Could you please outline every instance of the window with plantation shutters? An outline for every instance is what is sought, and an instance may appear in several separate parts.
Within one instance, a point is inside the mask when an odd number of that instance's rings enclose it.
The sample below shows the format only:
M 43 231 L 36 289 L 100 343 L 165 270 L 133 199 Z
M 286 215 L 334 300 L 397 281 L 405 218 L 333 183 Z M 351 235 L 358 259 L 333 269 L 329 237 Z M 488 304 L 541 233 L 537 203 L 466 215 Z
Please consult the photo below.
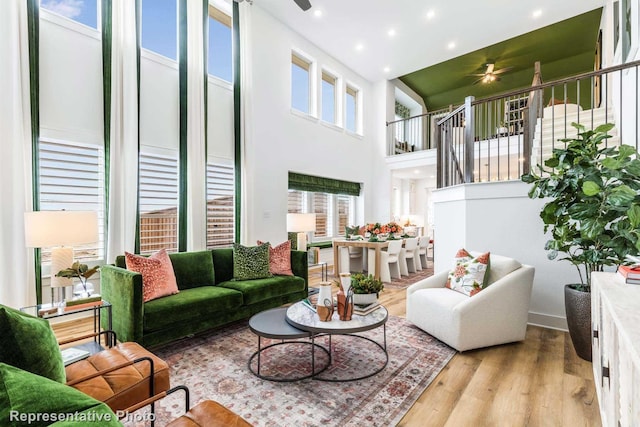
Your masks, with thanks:
M 164 248 L 170 252 L 176 252 L 178 248 L 178 166 L 177 151 L 174 156 L 161 155 L 148 152 L 142 147 L 139 160 L 139 172 L 140 176 L 139 193 L 140 215 L 140 254 L 147 254 Z
M 312 208 L 310 212 L 316 214 L 316 229 L 314 233 L 314 238 L 325 238 L 331 236 L 331 214 L 330 195 L 326 193 L 312 193 Z
M 104 151 L 102 147 L 95 145 L 84 145 L 76 143 L 55 141 L 49 141 L 41 139 L 39 143 L 39 184 L 40 210 L 94 211 L 98 213 L 99 229 L 99 241 L 93 244 L 73 247 L 75 259 L 84 262 L 104 259 Z M 42 253 L 42 260 L 43 264 L 49 263 L 51 258 L 50 248 L 43 248 Z
M 305 192 L 296 190 L 288 190 L 288 213 L 307 213 L 305 207 Z
M 340 235 L 346 235 L 346 227 L 352 223 L 351 217 L 350 215 L 352 211 L 351 207 L 353 196 L 343 195 L 336 195 L 337 213 L 337 225 L 338 229 L 337 234 Z
M 316 230 L 313 234 L 312 241 L 326 241 L 332 238 L 345 235 L 345 227 L 354 223 L 355 213 L 355 202 L 357 197 L 344 194 L 336 194 L 320 192 L 310 192 L 290 189 L 288 192 L 288 213 L 316 213 Z
M 226 247 L 231 246 L 234 241 L 234 227 L 235 223 L 234 212 L 235 212 L 234 203 L 235 186 L 234 182 L 234 170 L 233 166 L 209 163 L 207 165 L 207 248 Z

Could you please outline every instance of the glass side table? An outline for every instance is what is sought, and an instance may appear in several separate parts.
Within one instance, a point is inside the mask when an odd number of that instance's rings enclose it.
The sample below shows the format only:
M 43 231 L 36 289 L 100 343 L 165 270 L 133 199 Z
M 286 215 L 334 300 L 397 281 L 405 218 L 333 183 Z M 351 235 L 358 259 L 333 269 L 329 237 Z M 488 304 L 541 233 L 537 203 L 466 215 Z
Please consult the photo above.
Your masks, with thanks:
M 70 315 L 86 312 L 93 312 L 93 330 L 94 334 L 98 334 L 101 324 L 102 310 L 106 310 L 108 330 L 112 330 L 112 306 L 107 300 L 101 300 L 99 304 L 91 305 L 81 304 L 77 306 L 70 306 L 60 307 L 50 304 L 42 304 L 24 307 L 19 310 L 35 317 L 47 319 L 58 318 Z M 100 335 L 94 337 L 94 345 L 87 348 L 92 354 L 103 349 L 100 345 Z M 107 334 L 105 338 L 107 346 L 115 345 L 113 334 Z
M 308 264 L 308 268 L 311 269 L 311 268 L 320 266 L 321 268 L 321 278 L 323 282 L 326 282 L 328 277 L 328 266 L 327 262 L 323 261 L 319 261 L 318 263 L 312 264 Z

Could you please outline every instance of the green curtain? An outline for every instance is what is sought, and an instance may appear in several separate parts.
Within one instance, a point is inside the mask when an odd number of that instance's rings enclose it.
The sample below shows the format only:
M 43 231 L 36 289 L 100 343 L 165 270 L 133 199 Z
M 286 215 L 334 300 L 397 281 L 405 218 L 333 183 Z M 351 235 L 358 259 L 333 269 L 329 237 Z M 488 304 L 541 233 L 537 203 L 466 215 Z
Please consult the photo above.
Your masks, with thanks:
M 187 51 L 188 47 L 187 42 L 187 0 L 179 0 L 179 36 L 179 52 L 178 56 L 179 68 L 179 125 L 180 129 L 179 134 L 179 192 L 178 215 L 178 251 L 182 252 L 187 250 L 187 202 L 186 198 L 187 190 L 187 162 L 188 152 L 187 129 L 187 66 Z
M 39 132 L 40 128 L 39 105 L 39 0 L 28 0 L 27 4 L 28 22 L 28 37 L 29 59 L 30 81 L 30 102 L 31 124 L 32 154 L 32 186 L 33 192 L 32 196 L 33 210 L 36 211 L 40 209 L 39 184 Z M 41 250 L 36 248 L 34 252 L 35 266 L 35 278 L 36 296 L 37 304 L 42 304 L 42 282 L 41 259 Z
M 315 192 L 320 192 L 336 194 L 344 194 L 354 196 L 360 196 L 361 187 L 360 183 L 339 180 L 328 178 L 306 175 L 293 172 L 289 172 L 288 183 L 288 188 L 295 190 Z
M 241 178 L 242 174 L 241 143 L 241 91 L 240 70 L 241 66 L 240 43 L 239 5 L 234 0 L 233 4 L 232 21 L 232 28 L 233 80 L 234 102 L 234 179 L 235 177 L 234 218 L 235 242 L 240 244 L 241 216 Z

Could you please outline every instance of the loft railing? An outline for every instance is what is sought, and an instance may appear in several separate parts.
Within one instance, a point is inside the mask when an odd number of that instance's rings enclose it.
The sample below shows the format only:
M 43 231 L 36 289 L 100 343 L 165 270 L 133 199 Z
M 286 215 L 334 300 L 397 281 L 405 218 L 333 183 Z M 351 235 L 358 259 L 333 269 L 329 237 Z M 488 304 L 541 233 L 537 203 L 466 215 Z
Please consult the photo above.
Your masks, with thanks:
M 387 155 L 395 155 L 427 150 L 435 148 L 433 140 L 437 121 L 449 113 L 452 109 L 442 109 L 403 119 L 387 122 Z
M 430 148 L 437 148 L 437 184 L 439 188 L 464 183 L 515 180 L 550 157 L 553 149 L 563 143 L 560 139 L 576 136 L 576 130 L 571 126 L 572 122 L 580 123 L 588 129 L 592 129 L 603 123 L 614 123 L 615 127 L 609 133 L 612 137 L 606 140 L 607 145 L 628 144 L 638 149 L 638 136 L 640 119 L 639 96 L 640 84 L 640 60 L 541 84 L 538 66 L 531 87 L 478 100 L 468 96 L 463 105 L 441 117 L 436 123 L 429 138 Z

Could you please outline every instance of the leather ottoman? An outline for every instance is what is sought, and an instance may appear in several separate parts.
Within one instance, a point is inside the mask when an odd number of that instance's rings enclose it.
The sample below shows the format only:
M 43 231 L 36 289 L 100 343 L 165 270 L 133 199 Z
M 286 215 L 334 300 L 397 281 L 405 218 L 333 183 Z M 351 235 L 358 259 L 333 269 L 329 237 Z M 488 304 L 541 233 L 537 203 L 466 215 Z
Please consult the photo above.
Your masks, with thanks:
M 184 415 L 168 424 L 167 427 L 251 427 L 252 425 L 230 410 L 218 403 L 210 400 L 205 400 L 194 407 Z
M 142 357 L 148 357 L 153 360 L 154 378 L 154 395 L 170 389 L 169 368 L 165 362 L 136 343 L 132 342 L 126 342 L 104 350 L 85 359 L 71 364 L 66 367 L 67 384 L 98 400 L 105 402 L 112 410 L 116 411 L 125 409 L 150 397 L 150 379 L 151 365 L 147 360 L 102 374 L 90 379 L 75 383 L 79 379 L 96 374 L 99 371 L 108 370 L 116 366 L 131 362 Z

